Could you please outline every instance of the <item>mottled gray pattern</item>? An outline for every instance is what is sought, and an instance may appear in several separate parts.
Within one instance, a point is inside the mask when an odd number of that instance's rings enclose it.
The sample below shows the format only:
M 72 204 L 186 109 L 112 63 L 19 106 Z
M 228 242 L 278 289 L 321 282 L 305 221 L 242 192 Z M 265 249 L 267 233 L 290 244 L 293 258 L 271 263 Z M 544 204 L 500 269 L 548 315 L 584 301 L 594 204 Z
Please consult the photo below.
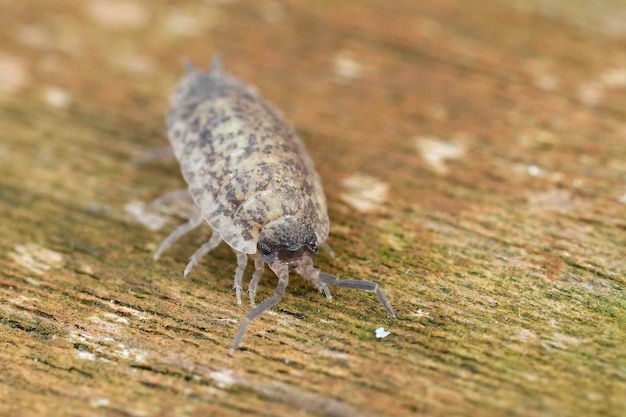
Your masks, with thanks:
M 203 216 L 216 233 L 235 250 L 248 254 L 256 253 L 260 233 L 264 225 L 281 217 L 290 216 L 301 218 L 313 228 L 320 244 L 326 240 L 329 230 L 329 222 L 324 194 L 318 174 L 301 141 L 279 111 L 260 97 L 256 90 L 222 70 L 218 61 L 207 74 L 190 69 L 171 97 L 172 110 L 167 115 L 168 137 L 194 200 L 201 210 Z
M 328 236 L 329 226 L 326 203 L 320 180 L 303 144 L 278 110 L 262 99 L 256 90 L 223 71 L 217 59 L 208 73 L 200 73 L 187 64 L 187 75 L 179 84 L 170 100 L 173 109 L 167 114 L 168 136 L 197 209 L 187 223 L 181 225 L 164 240 L 155 254 L 155 260 L 179 238 L 199 226 L 204 218 L 215 234 L 193 254 L 185 270 L 185 276 L 203 256 L 224 240 L 237 253 L 237 267 L 234 280 L 237 302 L 241 304 L 242 280 L 249 256 L 254 260 L 255 271 L 248 287 L 250 302 L 254 305 L 257 287 L 267 264 L 279 279 L 273 295 L 248 312 L 241 323 L 231 349 L 237 349 L 250 322 L 280 301 L 288 284 L 290 270 L 294 270 L 312 282 L 331 300 L 329 285 L 375 292 L 391 316 L 395 317 L 394 311 L 378 285 L 369 281 L 347 280 L 321 272 L 313 267 L 311 256 L 317 252 Z

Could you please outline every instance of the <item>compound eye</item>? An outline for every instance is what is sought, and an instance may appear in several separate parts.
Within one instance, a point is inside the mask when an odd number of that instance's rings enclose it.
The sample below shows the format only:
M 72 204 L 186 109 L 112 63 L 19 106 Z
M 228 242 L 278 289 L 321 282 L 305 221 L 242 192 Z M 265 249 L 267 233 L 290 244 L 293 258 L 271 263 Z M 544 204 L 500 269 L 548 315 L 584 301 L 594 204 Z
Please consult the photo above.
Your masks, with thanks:
M 313 253 L 317 254 L 319 253 L 319 249 L 316 240 L 313 240 L 307 244 L 307 246 Z
M 263 242 L 260 242 L 259 245 L 262 255 L 266 256 L 266 257 L 272 254 L 272 250 L 270 246 Z

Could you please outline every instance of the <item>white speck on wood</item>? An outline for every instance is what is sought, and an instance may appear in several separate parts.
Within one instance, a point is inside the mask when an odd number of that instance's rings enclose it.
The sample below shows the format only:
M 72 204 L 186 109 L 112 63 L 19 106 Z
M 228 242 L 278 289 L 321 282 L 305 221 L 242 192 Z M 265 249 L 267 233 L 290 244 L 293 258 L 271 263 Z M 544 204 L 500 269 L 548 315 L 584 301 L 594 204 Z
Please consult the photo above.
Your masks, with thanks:
M 384 329 L 384 327 L 380 327 L 375 330 L 375 334 L 376 338 L 384 338 L 390 335 L 392 333 Z
M 529 175 L 533 176 L 534 177 L 541 177 L 545 176 L 545 171 L 539 167 L 535 165 L 530 165 L 527 170 Z
M 66 90 L 62 89 L 58 87 L 47 87 L 43 92 L 43 98 L 46 103 L 53 107 L 58 108 L 63 108 L 67 107 L 70 102 L 70 98 Z
M 338 52 L 335 56 L 333 61 L 334 73 L 336 80 L 341 83 L 346 83 L 362 76 L 364 69 L 363 65 L 356 60 L 352 52 L 343 50 Z
M 106 407 L 110 405 L 110 400 L 107 398 L 104 397 L 95 399 L 91 402 L 91 406 L 94 408 Z
M 462 157 L 465 153 L 465 147 L 458 143 L 453 141 L 444 141 L 436 138 L 428 137 L 419 137 L 415 139 L 415 145 L 418 152 L 422 157 L 435 172 L 441 175 L 445 175 L 449 172 L 449 168 L 445 163 L 446 160 L 457 159 Z
M 342 181 L 342 185 L 346 190 L 341 196 L 344 201 L 358 211 L 363 213 L 376 211 L 380 209 L 386 200 L 388 192 L 388 185 L 373 177 L 361 174 L 357 174 L 347 178 Z
M 237 381 L 232 371 L 227 369 L 223 369 L 216 371 L 210 372 L 209 375 L 220 389 L 227 389 L 234 385 Z
M 95 360 L 95 356 L 93 353 L 86 351 L 78 350 L 77 348 L 76 353 L 78 359 L 83 360 L 93 361 Z

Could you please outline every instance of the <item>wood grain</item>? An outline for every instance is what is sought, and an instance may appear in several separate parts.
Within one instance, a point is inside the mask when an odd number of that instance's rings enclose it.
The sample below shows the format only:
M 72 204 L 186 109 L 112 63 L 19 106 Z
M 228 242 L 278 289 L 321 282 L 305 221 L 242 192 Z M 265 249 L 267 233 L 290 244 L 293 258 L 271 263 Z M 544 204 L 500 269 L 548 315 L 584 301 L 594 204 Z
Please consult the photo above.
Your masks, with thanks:
M 567 7 L 542 2 L 466 1 L 251 1 L 157 2 L 144 0 L 36 1 L 0 1 L 0 414 L 9 416 L 290 415 L 367 416 L 622 416 L 626 411 L 626 39 L 619 29 L 626 13 L 623 2 L 569 2 Z M 285 113 L 305 141 L 325 185 L 331 220 L 330 242 L 338 257 L 321 254 L 315 265 L 343 276 L 380 282 L 400 318 L 390 320 L 371 294 L 337 289 L 331 303 L 295 274 L 282 304 L 251 325 L 242 350 L 231 357 L 226 353 L 247 306 L 237 306 L 231 286 L 235 258 L 222 246 L 182 278 L 187 258 L 209 235 L 205 229 L 181 241 L 156 264 L 151 258 L 156 246 L 181 219 L 181 213 L 144 213 L 141 205 L 184 185 L 176 164 L 159 160 L 137 166 L 135 159 L 166 143 L 163 119 L 170 91 L 181 74 L 183 56 L 206 68 L 218 51 L 232 72 L 254 84 Z M 276 281 L 268 272 L 259 288 L 258 300 L 270 296 Z M 376 340 L 375 329 L 382 326 L 392 334 Z

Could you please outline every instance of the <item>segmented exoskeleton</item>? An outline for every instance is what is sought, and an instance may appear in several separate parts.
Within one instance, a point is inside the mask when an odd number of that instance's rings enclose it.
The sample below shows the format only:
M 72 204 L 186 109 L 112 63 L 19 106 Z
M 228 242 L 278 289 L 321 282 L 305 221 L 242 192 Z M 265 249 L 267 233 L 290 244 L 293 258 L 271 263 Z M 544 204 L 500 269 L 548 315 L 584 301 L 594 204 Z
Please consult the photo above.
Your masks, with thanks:
M 187 63 L 187 73 L 176 88 L 170 99 L 171 109 L 167 115 L 168 137 L 189 188 L 169 195 L 175 197 L 190 194 L 196 205 L 194 215 L 163 241 L 155 255 L 155 260 L 179 238 L 206 221 L 214 231 L 212 237 L 193 254 L 184 272 L 185 276 L 202 257 L 224 240 L 238 256 L 234 282 L 237 300 L 241 305 L 242 278 L 249 257 L 254 261 L 255 271 L 248 287 L 250 302 L 254 305 L 256 291 L 266 263 L 279 279 L 273 296 L 256 306 L 244 317 L 230 351 L 237 349 L 249 322 L 279 302 L 283 295 L 292 269 L 315 284 L 331 300 L 329 285 L 374 291 L 390 315 L 396 317 L 392 308 L 377 283 L 358 280 L 344 280 L 313 268 L 311 254 L 317 254 L 319 246 L 329 249 L 325 243 L 330 230 L 325 198 L 320 179 L 302 142 L 277 109 L 263 99 L 256 90 L 224 71 L 218 57 L 207 74 L 200 72 Z

